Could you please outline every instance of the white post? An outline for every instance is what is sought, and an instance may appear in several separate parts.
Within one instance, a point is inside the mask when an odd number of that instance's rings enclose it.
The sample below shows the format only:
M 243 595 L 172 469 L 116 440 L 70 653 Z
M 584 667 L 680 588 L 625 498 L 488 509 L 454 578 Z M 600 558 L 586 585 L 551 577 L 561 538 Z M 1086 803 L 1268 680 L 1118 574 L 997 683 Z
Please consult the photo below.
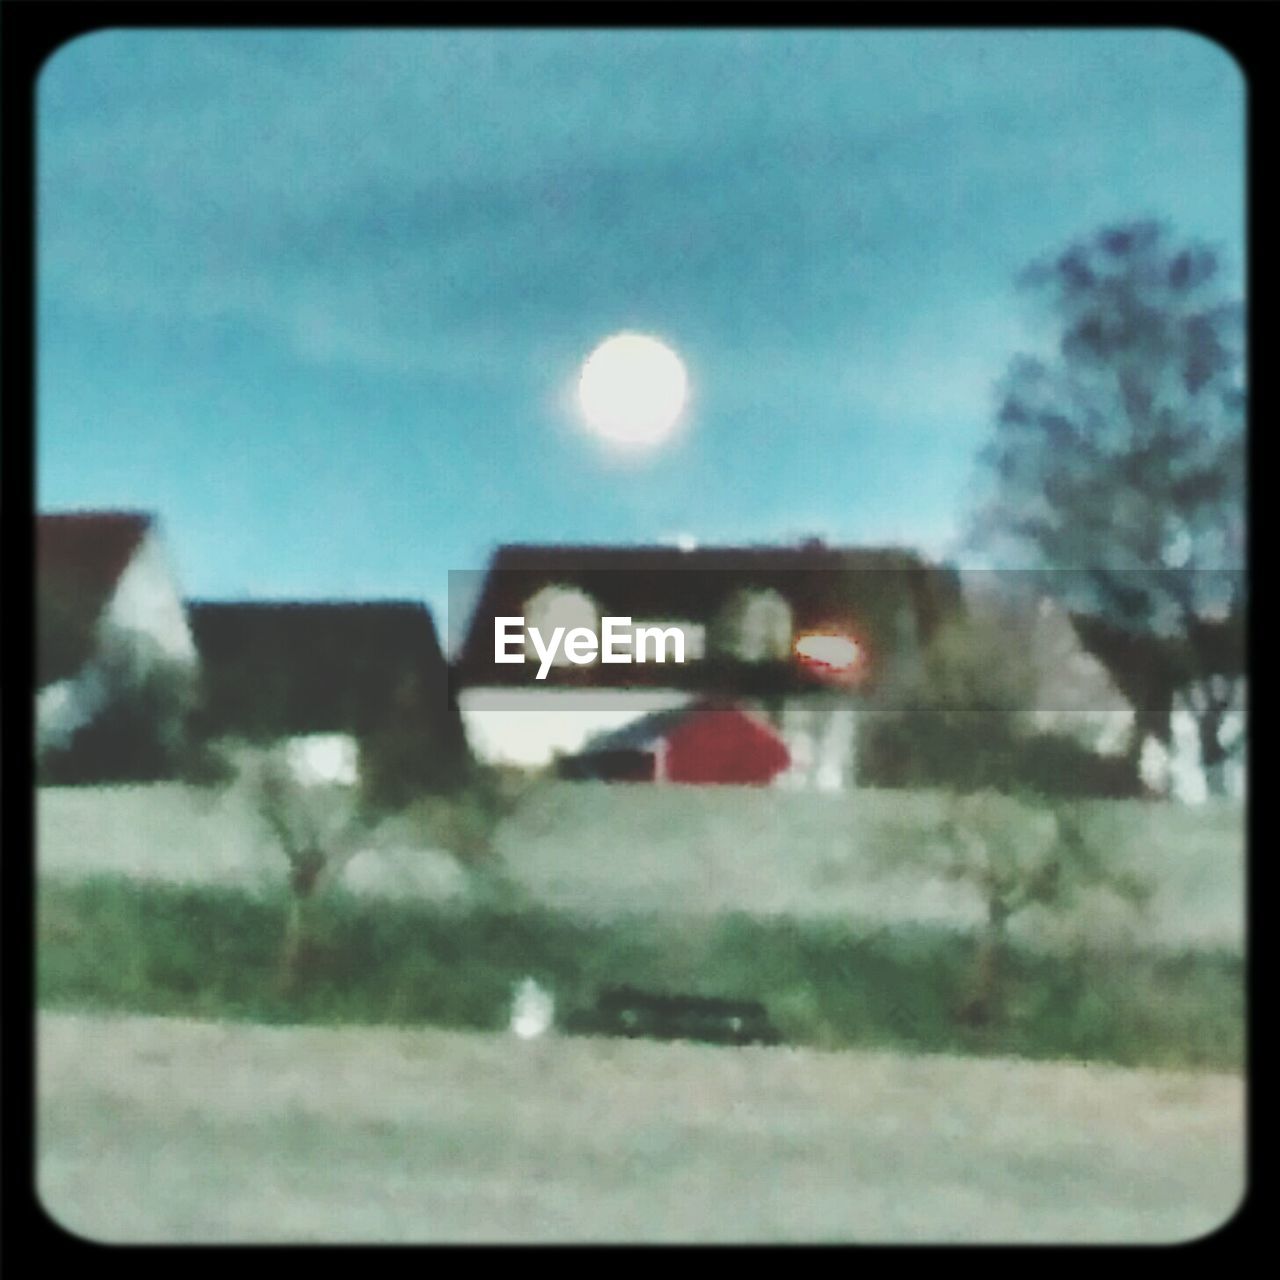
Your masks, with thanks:
M 655 744 L 654 755 L 654 783 L 668 781 L 667 759 L 668 744 L 664 738 L 659 738 Z

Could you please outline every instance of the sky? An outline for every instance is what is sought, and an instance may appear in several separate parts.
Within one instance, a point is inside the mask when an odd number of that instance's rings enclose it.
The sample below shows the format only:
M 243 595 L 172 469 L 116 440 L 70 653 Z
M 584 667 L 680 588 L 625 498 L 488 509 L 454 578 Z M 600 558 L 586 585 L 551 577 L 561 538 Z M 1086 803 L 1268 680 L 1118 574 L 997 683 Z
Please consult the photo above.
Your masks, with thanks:
M 1192 33 L 1171 31 L 758 31 L 240 30 L 98 31 L 60 48 L 42 70 L 37 95 L 37 501 L 42 510 L 134 507 L 156 512 L 182 589 L 191 598 L 421 598 L 445 615 L 450 570 L 479 570 L 502 542 L 783 543 L 810 536 L 856 545 L 903 545 L 955 559 L 979 450 L 993 426 L 994 387 L 1013 355 L 1048 341 L 1014 278 L 1027 263 L 1106 223 L 1154 216 L 1220 248 L 1244 279 L 1244 79 L 1226 51 Z M 692 396 L 676 436 L 645 455 L 619 455 L 586 429 L 573 394 L 581 362 L 605 336 L 628 329 L 661 337 L 685 362 Z

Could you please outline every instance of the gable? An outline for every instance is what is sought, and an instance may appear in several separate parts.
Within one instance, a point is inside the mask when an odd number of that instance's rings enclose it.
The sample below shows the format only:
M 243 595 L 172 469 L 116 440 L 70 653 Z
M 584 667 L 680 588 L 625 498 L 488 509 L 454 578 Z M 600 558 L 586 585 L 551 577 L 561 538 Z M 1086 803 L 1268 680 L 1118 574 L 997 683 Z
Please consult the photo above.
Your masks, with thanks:
M 1012 659 L 1024 664 L 1031 682 L 1029 690 L 1036 711 L 1069 714 L 1125 712 L 1129 703 L 1104 666 L 1083 645 L 1068 611 L 1045 594 L 1033 576 L 1013 571 L 975 571 L 964 576 L 965 616 L 1000 648 L 996 661 Z
M 96 650 L 97 629 L 123 576 L 153 527 L 152 516 L 136 512 L 77 512 L 39 515 L 36 521 L 36 632 L 37 684 L 40 688 L 75 675 Z

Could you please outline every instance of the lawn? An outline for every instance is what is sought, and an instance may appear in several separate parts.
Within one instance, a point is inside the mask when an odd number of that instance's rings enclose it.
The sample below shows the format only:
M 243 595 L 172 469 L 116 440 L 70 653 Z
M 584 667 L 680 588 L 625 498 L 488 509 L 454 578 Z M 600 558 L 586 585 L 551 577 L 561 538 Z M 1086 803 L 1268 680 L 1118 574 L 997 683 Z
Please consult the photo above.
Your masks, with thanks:
M 296 989 L 283 993 L 276 979 L 286 902 L 242 891 L 103 878 L 42 884 L 38 905 L 38 997 L 42 1006 L 286 1023 L 427 1025 L 494 1031 L 506 1026 L 513 986 L 528 974 L 556 993 L 561 1024 L 583 1016 L 603 986 L 633 985 L 663 991 L 760 1000 L 787 1042 L 825 1049 L 881 1047 L 1215 1069 L 1235 1069 L 1243 1060 L 1244 961 L 1233 952 L 1119 950 L 1052 955 L 1014 948 L 1006 961 L 1007 1017 L 996 1025 L 971 1026 L 958 1016 L 973 977 L 974 943 L 966 934 L 931 926 L 871 926 L 825 919 L 645 915 L 588 917 L 545 906 L 516 908 L 333 896 L 317 905 L 307 960 Z
M 865 790 L 829 795 L 734 787 L 657 788 L 541 782 L 531 787 L 496 835 L 501 864 L 532 901 L 575 915 L 732 915 L 862 922 L 870 926 L 924 924 L 970 929 L 981 917 L 981 902 L 970 886 L 933 877 L 912 860 L 895 858 L 896 841 L 929 838 L 946 806 L 938 793 Z M 99 874 L 267 893 L 284 880 L 284 860 L 243 788 L 205 789 L 162 784 L 144 787 L 42 787 L 37 794 L 38 869 L 42 879 L 76 880 Z M 1138 941 L 1165 948 L 1243 948 L 1245 819 L 1239 804 L 1217 803 L 1197 807 L 1131 802 L 1098 802 L 1082 806 L 1091 837 L 1118 867 L 1152 879 L 1155 891 L 1146 918 L 1133 924 Z M 365 897 L 444 902 L 467 898 L 467 880 L 443 853 L 417 845 L 389 824 L 348 867 L 344 885 Z M 1052 941 L 1044 922 L 1023 922 L 1028 945 Z

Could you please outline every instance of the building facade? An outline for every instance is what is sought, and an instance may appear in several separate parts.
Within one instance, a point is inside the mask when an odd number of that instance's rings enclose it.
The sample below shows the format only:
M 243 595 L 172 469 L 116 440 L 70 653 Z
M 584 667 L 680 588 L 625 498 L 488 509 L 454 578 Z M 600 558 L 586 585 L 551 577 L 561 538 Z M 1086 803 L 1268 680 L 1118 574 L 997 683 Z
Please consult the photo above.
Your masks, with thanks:
M 797 546 L 683 549 L 667 547 L 505 547 L 496 552 L 454 666 L 461 712 L 474 750 L 487 761 L 539 769 L 652 716 L 678 712 L 708 699 L 731 704 L 767 725 L 785 748 L 786 764 L 770 778 L 779 786 L 840 791 L 856 784 L 859 710 L 888 669 L 910 663 L 958 599 L 951 576 L 906 550 L 829 547 L 817 542 Z M 629 618 L 631 627 L 681 632 L 685 659 L 626 663 L 574 662 L 561 649 L 539 680 L 538 656 L 526 638 L 523 664 L 495 661 L 495 624 L 516 617 L 543 635 L 579 627 L 598 635 L 604 618 Z
M 37 679 L 36 712 L 37 757 L 43 762 L 61 760 L 71 774 L 85 773 L 83 780 L 163 769 L 165 759 L 179 753 L 197 682 L 198 658 L 179 587 L 154 517 L 146 513 L 104 511 L 43 514 L 36 521 Z

